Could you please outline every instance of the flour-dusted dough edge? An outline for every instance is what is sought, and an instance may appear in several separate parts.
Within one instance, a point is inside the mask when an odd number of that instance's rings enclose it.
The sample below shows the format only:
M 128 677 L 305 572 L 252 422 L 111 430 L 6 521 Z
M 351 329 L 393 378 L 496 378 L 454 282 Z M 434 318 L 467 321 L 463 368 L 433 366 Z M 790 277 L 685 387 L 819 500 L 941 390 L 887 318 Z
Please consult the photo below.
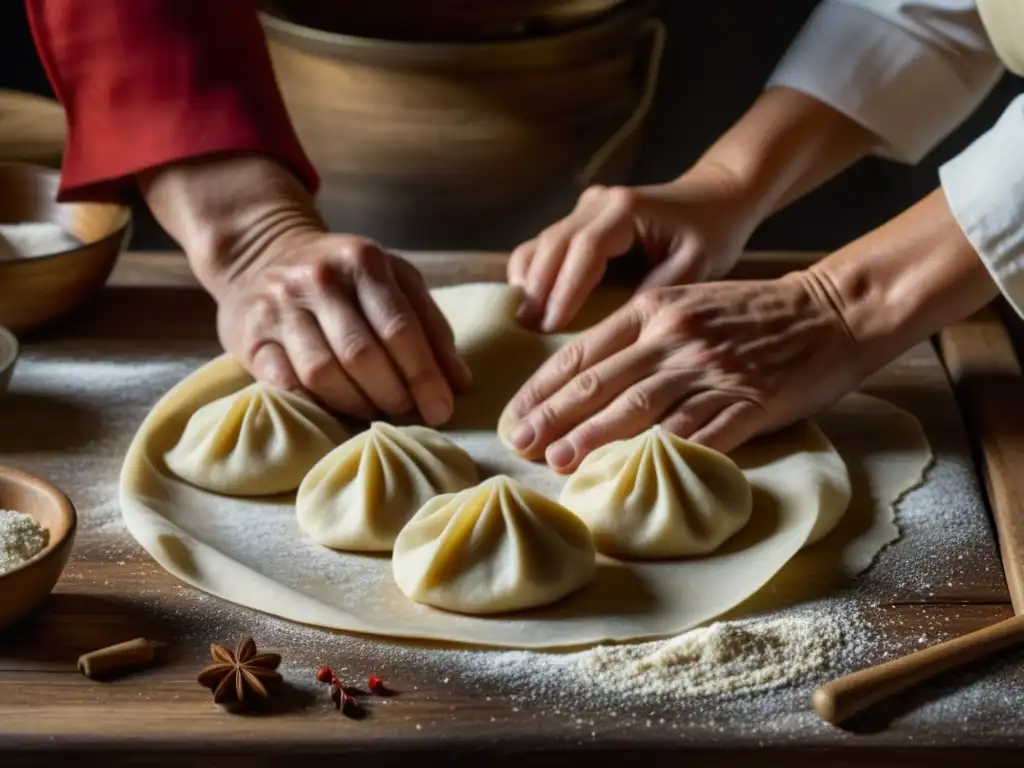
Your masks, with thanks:
M 339 601 L 289 588 L 202 541 L 198 541 L 173 522 L 175 510 L 168 507 L 176 482 L 162 471 L 160 461 L 149 458 L 174 439 L 174 423 L 181 424 L 200 404 L 244 386 L 246 376 L 233 360 L 221 356 L 173 387 L 149 415 L 133 441 L 123 466 L 120 495 L 124 517 L 130 532 L 161 566 L 186 583 L 227 600 L 294 621 L 336 629 L 398 637 L 448 641 L 496 647 L 551 648 L 663 636 L 698 625 L 738 605 L 771 579 L 806 542 L 819 517 L 816 510 L 786 515 L 781 528 L 751 549 L 705 559 L 700 568 L 703 575 L 691 584 L 685 568 L 673 563 L 650 566 L 639 576 L 649 581 L 645 586 L 662 587 L 667 582 L 694 590 L 678 599 L 687 604 L 682 614 L 648 616 L 642 621 L 631 615 L 602 616 L 588 621 L 545 613 L 512 621 L 502 619 L 438 621 L 436 616 L 402 614 L 399 621 L 376 615 L 366 618 Z M 476 286 L 445 289 L 443 305 L 458 307 L 470 318 L 475 293 L 478 304 L 489 304 L 495 292 L 492 285 L 479 292 Z M 843 402 L 871 401 L 884 420 L 897 413 L 909 418 L 924 441 L 918 422 L 907 413 L 881 401 L 853 394 Z M 694 585 L 727 585 L 739 571 L 746 575 L 742 585 L 730 584 L 729 595 L 703 593 Z M 925 440 L 911 459 L 915 479 L 931 459 Z M 890 506 L 879 511 L 876 518 L 893 520 Z M 758 554 L 759 566 L 752 570 L 745 561 Z M 474 433 L 468 439 L 476 445 L 481 435 Z M 836 436 L 837 447 L 844 452 L 843 440 Z M 906 491 L 910 480 L 892 498 Z M 665 591 L 659 597 L 671 596 L 677 593 Z M 488 444 L 486 451 L 498 449 Z

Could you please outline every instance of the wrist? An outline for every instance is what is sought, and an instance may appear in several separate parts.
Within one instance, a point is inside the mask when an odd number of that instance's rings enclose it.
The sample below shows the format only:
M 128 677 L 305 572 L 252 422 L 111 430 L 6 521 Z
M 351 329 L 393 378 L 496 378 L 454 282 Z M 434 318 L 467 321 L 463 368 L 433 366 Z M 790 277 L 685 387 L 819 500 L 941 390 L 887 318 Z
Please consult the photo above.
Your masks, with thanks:
M 894 219 L 805 270 L 806 275 L 818 285 L 838 312 L 856 343 L 863 375 L 868 375 L 940 329 L 973 313 L 995 298 L 998 292 L 979 257 L 954 218 L 941 190 L 937 190 Z
M 819 186 L 867 154 L 877 142 L 870 131 L 831 107 L 803 93 L 780 87 L 765 92 L 740 119 L 697 162 L 695 167 L 712 166 L 727 170 L 743 193 L 759 223 Z
M 325 229 L 312 197 L 298 179 L 282 165 L 265 156 L 239 154 L 196 159 L 161 167 L 148 172 L 139 179 L 143 195 L 158 221 L 183 249 L 197 278 L 217 300 L 237 276 L 280 251 L 283 244 L 302 240 Z

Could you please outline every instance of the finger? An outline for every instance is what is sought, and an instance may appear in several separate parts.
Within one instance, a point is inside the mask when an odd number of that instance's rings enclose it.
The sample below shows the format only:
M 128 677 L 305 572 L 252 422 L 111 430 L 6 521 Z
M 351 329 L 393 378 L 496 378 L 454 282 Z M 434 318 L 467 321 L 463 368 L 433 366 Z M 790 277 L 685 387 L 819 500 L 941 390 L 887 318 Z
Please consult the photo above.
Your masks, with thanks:
M 689 376 L 681 380 L 678 373 L 664 372 L 648 378 L 631 387 L 621 394 L 604 409 L 576 427 L 563 438 L 549 446 L 545 453 L 545 458 L 551 467 L 560 472 L 573 471 L 586 456 L 594 450 L 612 441 L 629 438 L 641 433 L 659 421 L 662 416 L 681 396 L 685 396 L 692 383 Z
M 592 211 L 589 223 L 575 233 L 563 264 L 558 272 L 548 300 L 542 328 L 545 332 L 552 332 L 563 327 L 575 317 L 587 297 L 600 282 L 606 272 L 608 260 L 623 255 L 633 246 L 635 238 L 632 217 L 632 196 L 626 191 L 623 195 L 609 193 L 599 211 Z
M 285 312 L 280 328 L 281 340 L 292 370 L 303 388 L 331 409 L 365 419 L 372 418 L 376 410 L 345 373 L 334 352 L 313 315 L 305 310 Z
M 642 327 L 642 318 L 633 305 L 626 305 L 592 328 L 571 340 L 540 366 L 536 373 L 523 385 L 509 403 L 509 412 L 517 422 L 582 372 L 634 343 L 639 337 Z
M 649 289 L 701 282 L 707 278 L 707 259 L 701 258 L 700 248 L 695 245 L 687 244 L 670 258 L 655 266 L 642 281 L 638 291 L 644 291 Z
M 394 265 L 395 278 L 422 324 L 424 331 L 442 371 L 455 388 L 465 391 L 472 383 L 472 372 L 458 352 L 451 326 L 431 296 L 422 275 L 412 265 L 402 261 L 396 261 Z
M 685 439 L 690 439 L 693 434 L 706 425 L 717 415 L 737 402 L 738 395 L 718 390 L 699 392 L 684 400 L 671 412 L 664 417 L 661 423 L 663 429 Z
M 439 368 L 432 348 L 416 315 L 394 276 L 393 271 L 384 260 L 381 268 L 361 271 L 356 279 L 356 290 L 364 315 L 382 343 L 407 384 L 418 411 L 429 426 L 440 426 L 450 418 L 454 407 L 454 395 L 448 381 Z
M 766 415 L 763 407 L 750 400 L 743 400 L 725 408 L 706 425 L 691 436 L 690 440 L 723 453 L 729 453 L 760 433 L 766 425 Z
M 401 377 L 371 328 L 350 299 L 333 286 L 325 286 L 312 302 L 312 310 L 327 343 L 345 375 L 366 398 L 374 411 L 394 416 L 405 414 L 413 410 L 414 403 Z
M 265 341 L 256 348 L 252 354 L 249 367 L 250 373 L 258 380 L 284 390 L 293 391 L 302 390 L 301 384 L 290 363 L 287 354 L 281 345 L 274 341 Z
M 523 283 L 524 297 L 517 316 L 521 323 L 530 327 L 539 325 L 544 316 L 548 298 L 567 254 L 571 241 L 569 232 L 574 228 L 574 221 L 571 217 L 544 231 L 539 238 Z
M 508 437 L 514 446 L 523 456 L 533 459 L 543 456 L 546 448 L 578 425 L 603 409 L 626 390 L 649 375 L 661 357 L 658 350 L 638 345 L 632 345 L 594 366 L 583 371 L 522 419 Z M 661 409 L 668 408 L 679 396 L 667 395 Z
M 517 247 L 511 254 L 507 269 L 508 284 L 518 287 L 525 287 L 526 278 L 536 249 L 536 240 L 530 240 Z

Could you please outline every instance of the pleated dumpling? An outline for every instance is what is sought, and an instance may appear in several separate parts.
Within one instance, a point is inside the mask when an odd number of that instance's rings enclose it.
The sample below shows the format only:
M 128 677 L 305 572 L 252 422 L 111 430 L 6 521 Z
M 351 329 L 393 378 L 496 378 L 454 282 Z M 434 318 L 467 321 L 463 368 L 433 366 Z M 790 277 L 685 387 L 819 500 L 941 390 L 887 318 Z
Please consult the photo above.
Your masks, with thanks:
M 413 601 L 464 614 L 495 614 L 551 604 L 590 583 L 596 570 L 596 554 L 590 532 L 581 520 L 556 502 L 507 477 L 499 475 L 460 493 L 440 496 L 426 503 L 399 534 L 394 544 L 393 575 L 400 590 Z
M 561 503 L 582 518 L 593 532 L 597 550 L 612 556 L 642 558 L 669 558 L 710 554 L 746 525 L 752 513 L 753 500 L 750 485 L 739 467 L 725 455 L 681 438 L 656 426 L 634 438 L 610 443 L 589 454 L 567 481 L 560 497 Z
M 347 431 L 335 418 L 305 397 L 257 382 L 233 394 L 211 402 L 198 409 L 189 420 L 178 443 L 164 458 L 169 469 L 180 478 L 202 489 L 230 496 L 253 496 L 279 494 L 296 490 L 311 467 L 347 436 Z
M 335 549 L 355 551 L 390 551 L 400 530 L 425 503 L 438 495 L 459 492 L 479 482 L 475 464 L 467 453 L 434 430 L 417 426 L 396 426 L 376 421 L 369 429 L 334 449 L 316 464 L 303 481 L 297 494 L 296 508 L 299 527 L 317 543 Z

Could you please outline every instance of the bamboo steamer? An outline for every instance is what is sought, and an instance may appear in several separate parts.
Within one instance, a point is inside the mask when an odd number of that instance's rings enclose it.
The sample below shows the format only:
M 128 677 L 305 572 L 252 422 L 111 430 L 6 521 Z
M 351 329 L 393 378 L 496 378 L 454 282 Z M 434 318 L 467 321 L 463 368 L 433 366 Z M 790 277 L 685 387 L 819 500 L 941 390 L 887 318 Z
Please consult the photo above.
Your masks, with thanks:
M 269 13 L 261 13 L 278 81 L 298 136 L 323 178 L 318 204 L 331 230 L 366 235 L 396 249 L 509 249 L 570 209 L 587 183 L 625 183 L 635 162 L 642 124 L 653 94 L 665 31 L 652 15 L 653 2 L 631 2 L 599 21 L 564 33 L 525 40 L 478 43 L 422 43 L 361 38 L 307 28 Z
M 276 7 L 280 15 L 301 25 L 326 31 L 374 38 L 429 41 L 472 41 L 505 39 L 563 31 L 588 23 L 629 0 L 378 0 L 374 2 L 359 0 L 277 0 Z

